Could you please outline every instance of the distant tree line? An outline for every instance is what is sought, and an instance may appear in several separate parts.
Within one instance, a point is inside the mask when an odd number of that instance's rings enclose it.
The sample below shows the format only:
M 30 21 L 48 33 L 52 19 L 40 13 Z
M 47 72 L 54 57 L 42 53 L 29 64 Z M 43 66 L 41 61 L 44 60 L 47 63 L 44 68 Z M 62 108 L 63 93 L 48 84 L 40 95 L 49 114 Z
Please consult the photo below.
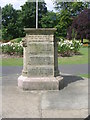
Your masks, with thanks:
M 79 39 L 81 38 L 81 34 L 83 34 L 82 30 L 79 25 L 80 24 L 82 23 L 78 22 L 79 20 L 85 23 L 84 25 L 85 29 L 83 27 L 84 34 L 88 34 L 82 37 L 84 37 L 90 39 L 89 37 L 90 31 L 88 31 L 88 22 L 85 18 L 89 19 L 88 14 L 88 9 L 90 5 L 90 3 L 88 2 L 59 2 L 56 0 L 54 3 L 55 8 L 57 11 L 58 12 L 49 11 L 47 10 L 46 3 L 44 2 L 39 2 L 39 22 L 38 24 L 39 28 L 51 28 L 53 27 L 57 28 L 56 35 L 56 36 L 60 38 L 63 37 L 70 37 L 68 38 L 72 39 L 72 33 L 76 34 L 77 32 L 77 38 Z M 24 37 L 25 35 L 24 27 L 25 28 L 35 28 L 36 16 L 36 3 L 34 2 L 26 2 L 22 7 L 21 5 L 21 10 L 15 10 L 11 4 L 9 4 L 2 8 L 2 39 L 7 40 L 9 40 L 20 37 Z M 77 28 L 77 29 L 73 27 L 78 23 Z M 87 28 L 87 32 L 85 32 L 86 30 Z M 83 15 L 84 17 L 84 18 L 82 17 Z M 85 20 L 80 20 L 83 19 Z M 84 11 L 85 9 L 85 13 Z M 90 14 L 89 15 L 90 17 Z M 89 23 L 90 25 L 90 22 Z

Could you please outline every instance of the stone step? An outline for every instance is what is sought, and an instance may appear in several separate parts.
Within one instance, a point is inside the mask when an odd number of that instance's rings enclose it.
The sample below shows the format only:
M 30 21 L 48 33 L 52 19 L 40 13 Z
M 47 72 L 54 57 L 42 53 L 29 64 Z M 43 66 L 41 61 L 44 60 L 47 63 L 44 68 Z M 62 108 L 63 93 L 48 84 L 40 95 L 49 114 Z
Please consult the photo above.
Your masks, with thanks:
M 23 90 L 59 90 L 59 86 L 60 88 L 59 84 L 62 79 L 62 77 L 58 76 L 60 77 L 36 77 L 38 78 L 35 77 L 31 78 L 33 77 L 28 77 L 20 76 L 18 79 L 18 86 L 21 88 L 23 88 Z

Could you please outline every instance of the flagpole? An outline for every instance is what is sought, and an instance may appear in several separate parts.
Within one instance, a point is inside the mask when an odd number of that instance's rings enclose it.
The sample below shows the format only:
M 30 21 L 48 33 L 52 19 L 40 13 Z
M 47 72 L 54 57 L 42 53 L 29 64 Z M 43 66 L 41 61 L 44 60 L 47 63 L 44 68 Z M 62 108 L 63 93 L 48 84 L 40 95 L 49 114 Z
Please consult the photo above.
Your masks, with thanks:
M 36 0 L 36 29 L 38 29 L 38 0 Z

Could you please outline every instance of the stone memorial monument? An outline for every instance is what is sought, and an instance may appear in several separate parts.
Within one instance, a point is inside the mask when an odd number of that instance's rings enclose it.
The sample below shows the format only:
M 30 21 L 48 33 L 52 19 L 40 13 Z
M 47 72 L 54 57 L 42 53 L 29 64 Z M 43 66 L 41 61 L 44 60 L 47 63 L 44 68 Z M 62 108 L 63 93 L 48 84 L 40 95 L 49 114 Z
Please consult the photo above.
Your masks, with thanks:
M 23 41 L 24 54 L 23 59 L 23 69 L 22 74 L 18 79 L 18 86 L 21 88 L 25 90 L 58 90 L 59 88 L 59 84 L 62 79 L 62 78 L 59 74 L 58 67 L 57 50 L 57 42 L 54 36 L 54 32 L 57 30 L 54 28 L 37 28 L 39 29 L 31 28 L 27 28 L 25 29 L 26 33 L 26 36 Z
M 54 28 L 38 28 L 38 0 L 36 0 L 36 28 L 25 28 L 26 36 L 23 40 L 24 55 L 23 58 L 23 69 L 22 74 L 18 79 L 18 86 L 23 89 L 26 90 L 58 90 L 59 88 L 59 84 L 62 79 L 59 75 L 58 67 L 57 50 L 57 44 L 56 40 L 54 36 L 54 32 L 57 30 Z

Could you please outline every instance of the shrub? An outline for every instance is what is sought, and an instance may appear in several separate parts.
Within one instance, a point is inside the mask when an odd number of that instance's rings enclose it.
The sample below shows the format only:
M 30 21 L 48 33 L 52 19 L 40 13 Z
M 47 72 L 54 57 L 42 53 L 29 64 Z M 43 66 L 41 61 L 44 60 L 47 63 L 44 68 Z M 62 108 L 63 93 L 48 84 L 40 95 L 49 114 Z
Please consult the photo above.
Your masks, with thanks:
M 83 44 L 79 42 L 81 41 L 73 40 L 73 45 L 74 49 L 73 50 L 76 55 L 77 53 L 82 45 Z
M 18 43 L 6 42 L 8 43 L 3 43 L 1 44 L 2 52 L 3 53 L 11 55 L 17 55 L 22 56 L 23 54 L 23 50 L 22 41 Z
M 10 41 L 13 43 L 20 43 L 22 40 L 22 38 L 17 38 Z
M 60 54 L 60 55 L 64 57 L 65 56 L 72 56 L 72 55 L 77 53 L 79 50 L 82 44 L 78 41 L 74 40 L 60 40 L 62 41 L 58 42 L 58 51 Z

